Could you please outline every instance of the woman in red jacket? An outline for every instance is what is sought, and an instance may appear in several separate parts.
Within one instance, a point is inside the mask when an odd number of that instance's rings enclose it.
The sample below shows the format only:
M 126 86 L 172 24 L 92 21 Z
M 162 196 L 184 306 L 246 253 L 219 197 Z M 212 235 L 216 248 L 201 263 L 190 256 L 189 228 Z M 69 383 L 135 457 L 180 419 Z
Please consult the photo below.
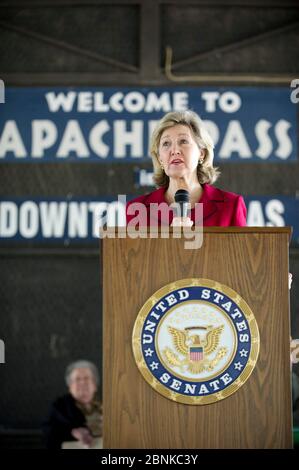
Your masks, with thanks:
M 154 169 L 154 180 L 159 189 L 149 194 L 135 198 L 127 204 L 127 224 L 133 226 L 139 225 L 143 226 L 173 224 L 173 210 L 150 211 L 153 204 L 168 207 L 175 201 L 174 197 L 177 189 L 186 189 L 189 194 L 191 209 L 189 216 L 194 225 L 199 222 L 196 218 L 195 203 L 203 203 L 203 226 L 246 226 L 246 207 L 242 196 L 215 188 L 211 184 L 215 182 L 219 175 L 218 169 L 213 167 L 214 147 L 212 140 L 203 123 L 197 114 L 191 111 L 171 112 L 165 115 L 159 122 L 153 133 L 150 146 Z

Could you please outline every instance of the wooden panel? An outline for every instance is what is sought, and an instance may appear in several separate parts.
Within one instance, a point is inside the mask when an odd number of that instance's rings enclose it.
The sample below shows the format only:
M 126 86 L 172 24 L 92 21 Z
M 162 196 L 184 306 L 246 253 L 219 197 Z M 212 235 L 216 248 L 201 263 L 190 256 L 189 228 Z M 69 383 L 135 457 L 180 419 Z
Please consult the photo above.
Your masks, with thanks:
M 103 239 L 104 275 L 104 431 L 104 447 L 112 448 L 283 448 L 292 446 L 290 378 L 289 326 L 288 257 L 288 232 L 284 229 L 260 230 L 237 229 L 232 233 L 210 230 L 205 232 L 202 248 L 196 251 L 183 249 L 184 239 Z M 256 367 L 247 382 L 238 392 L 215 404 L 199 406 L 186 405 L 173 402 L 155 392 L 144 380 L 135 364 L 131 343 L 132 329 L 139 310 L 148 298 L 158 289 L 170 282 L 189 277 L 201 277 L 216 280 L 227 285 L 239 293 L 253 310 L 258 323 L 261 339 L 260 353 Z

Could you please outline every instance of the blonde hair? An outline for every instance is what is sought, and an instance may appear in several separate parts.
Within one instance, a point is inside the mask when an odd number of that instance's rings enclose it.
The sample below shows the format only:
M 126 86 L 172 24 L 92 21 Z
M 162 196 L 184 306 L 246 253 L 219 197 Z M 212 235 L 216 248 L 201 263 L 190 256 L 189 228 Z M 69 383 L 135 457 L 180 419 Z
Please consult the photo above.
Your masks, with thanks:
M 161 136 L 165 130 L 176 125 L 184 125 L 189 127 L 192 133 L 193 137 L 199 148 L 204 150 L 205 154 L 203 163 L 198 165 L 197 170 L 198 179 L 200 183 L 213 183 L 218 179 L 220 172 L 218 168 L 213 167 L 214 151 L 214 145 L 211 137 L 204 125 L 203 121 L 201 119 L 195 112 L 188 110 L 189 111 L 177 112 L 169 112 L 159 121 L 151 136 L 150 151 L 152 157 L 154 169 L 154 181 L 158 187 L 168 187 L 169 183 L 169 178 L 161 167 L 159 159 L 159 147 Z

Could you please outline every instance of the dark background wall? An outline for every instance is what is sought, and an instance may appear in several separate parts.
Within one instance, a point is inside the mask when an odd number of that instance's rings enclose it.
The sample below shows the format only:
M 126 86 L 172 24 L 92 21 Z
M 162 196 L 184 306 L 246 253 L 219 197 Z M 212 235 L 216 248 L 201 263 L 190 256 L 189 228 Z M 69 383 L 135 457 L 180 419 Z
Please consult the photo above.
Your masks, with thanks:
M 299 78 L 299 10 L 297 1 L 187 1 L 88 1 L 20 1 L 0 2 L 0 76 L 7 86 L 58 85 L 129 86 L 176 85 L 176 76 L 186 77 L 180 85 L 193 86 L 208 85 L 212 82 L 201 74 L 221 74 L 217 81 L 220 86 L 228 75 L 232 84 L 241 84 L 237 75 L 242 74 L 248 85 L 256 83 L 264 86 L 289 85 L 291 78 Z M 47 412 L 49 401 L 64 392 L 64 369 L 70 361 L 82 357 L 95 361 L 101 370 L 101 317 L 100 254 L 96 243 L 76 248 L 65 246 L 45 247 L 29 244 L 21 246 L 0 246 L 0 338 L 4 339 L 6 347 L 6 364 L 0 366 L 0 429 L 3 435 L 17 436 L 17 429 L 38 429 Z M 9 196 L 33 197 L 38 196 L 91 196 L 143 193 L 144 189 L 134 187 L 133 171 L 137 164 L 84 164 L 72 163 L 14 164 L 0 163 L 0 197 Z M 290 164 L 259 163 L 223 164 L 219 187 L 245 195 L 299 195 L 299 162 Z M 293 337 L 299 337 L 299 249 L 295 245 L 290 252 L 290 269 L 295 277 L 291 294 L 292 326 Z M 173 49 L 173 78 L 165 73 L 166 45 Z M 137 167 L 150 169 L 150 163 L 142 163 Z

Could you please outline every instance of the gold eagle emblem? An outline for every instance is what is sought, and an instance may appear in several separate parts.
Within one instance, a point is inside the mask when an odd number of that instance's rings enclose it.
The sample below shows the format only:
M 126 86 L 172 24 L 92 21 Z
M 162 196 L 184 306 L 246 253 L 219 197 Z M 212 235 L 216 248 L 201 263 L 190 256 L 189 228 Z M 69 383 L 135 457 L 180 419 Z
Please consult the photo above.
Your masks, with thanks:
M 179 354 L 185 356 L 182 360 L 172 349 L 168 347 L 162 352 L 165 359 L 169 365 L 179 367 L 183 372 L 186 367 L 188 371 L 194 374 L 200 373 L 204 371 L 212 371 L 223 357 L 227 354 L 227 348 L 222 347 L 217 350 L 220 341 L 220 337 L 224 327 L 224 324 L 216 327 L 211 326 L 203 327 L 200 326 L 188 327 L 182 330 L 169 326 L 168 329 L 172 337 L 172 341 L 175 349 Z M 206 332 L 203 339 L 200 334 L 189 334 L 193 330 L 205 330 Z M 206 357 L 209 356 L 216 351 L 216 355 L 210 360 Z

